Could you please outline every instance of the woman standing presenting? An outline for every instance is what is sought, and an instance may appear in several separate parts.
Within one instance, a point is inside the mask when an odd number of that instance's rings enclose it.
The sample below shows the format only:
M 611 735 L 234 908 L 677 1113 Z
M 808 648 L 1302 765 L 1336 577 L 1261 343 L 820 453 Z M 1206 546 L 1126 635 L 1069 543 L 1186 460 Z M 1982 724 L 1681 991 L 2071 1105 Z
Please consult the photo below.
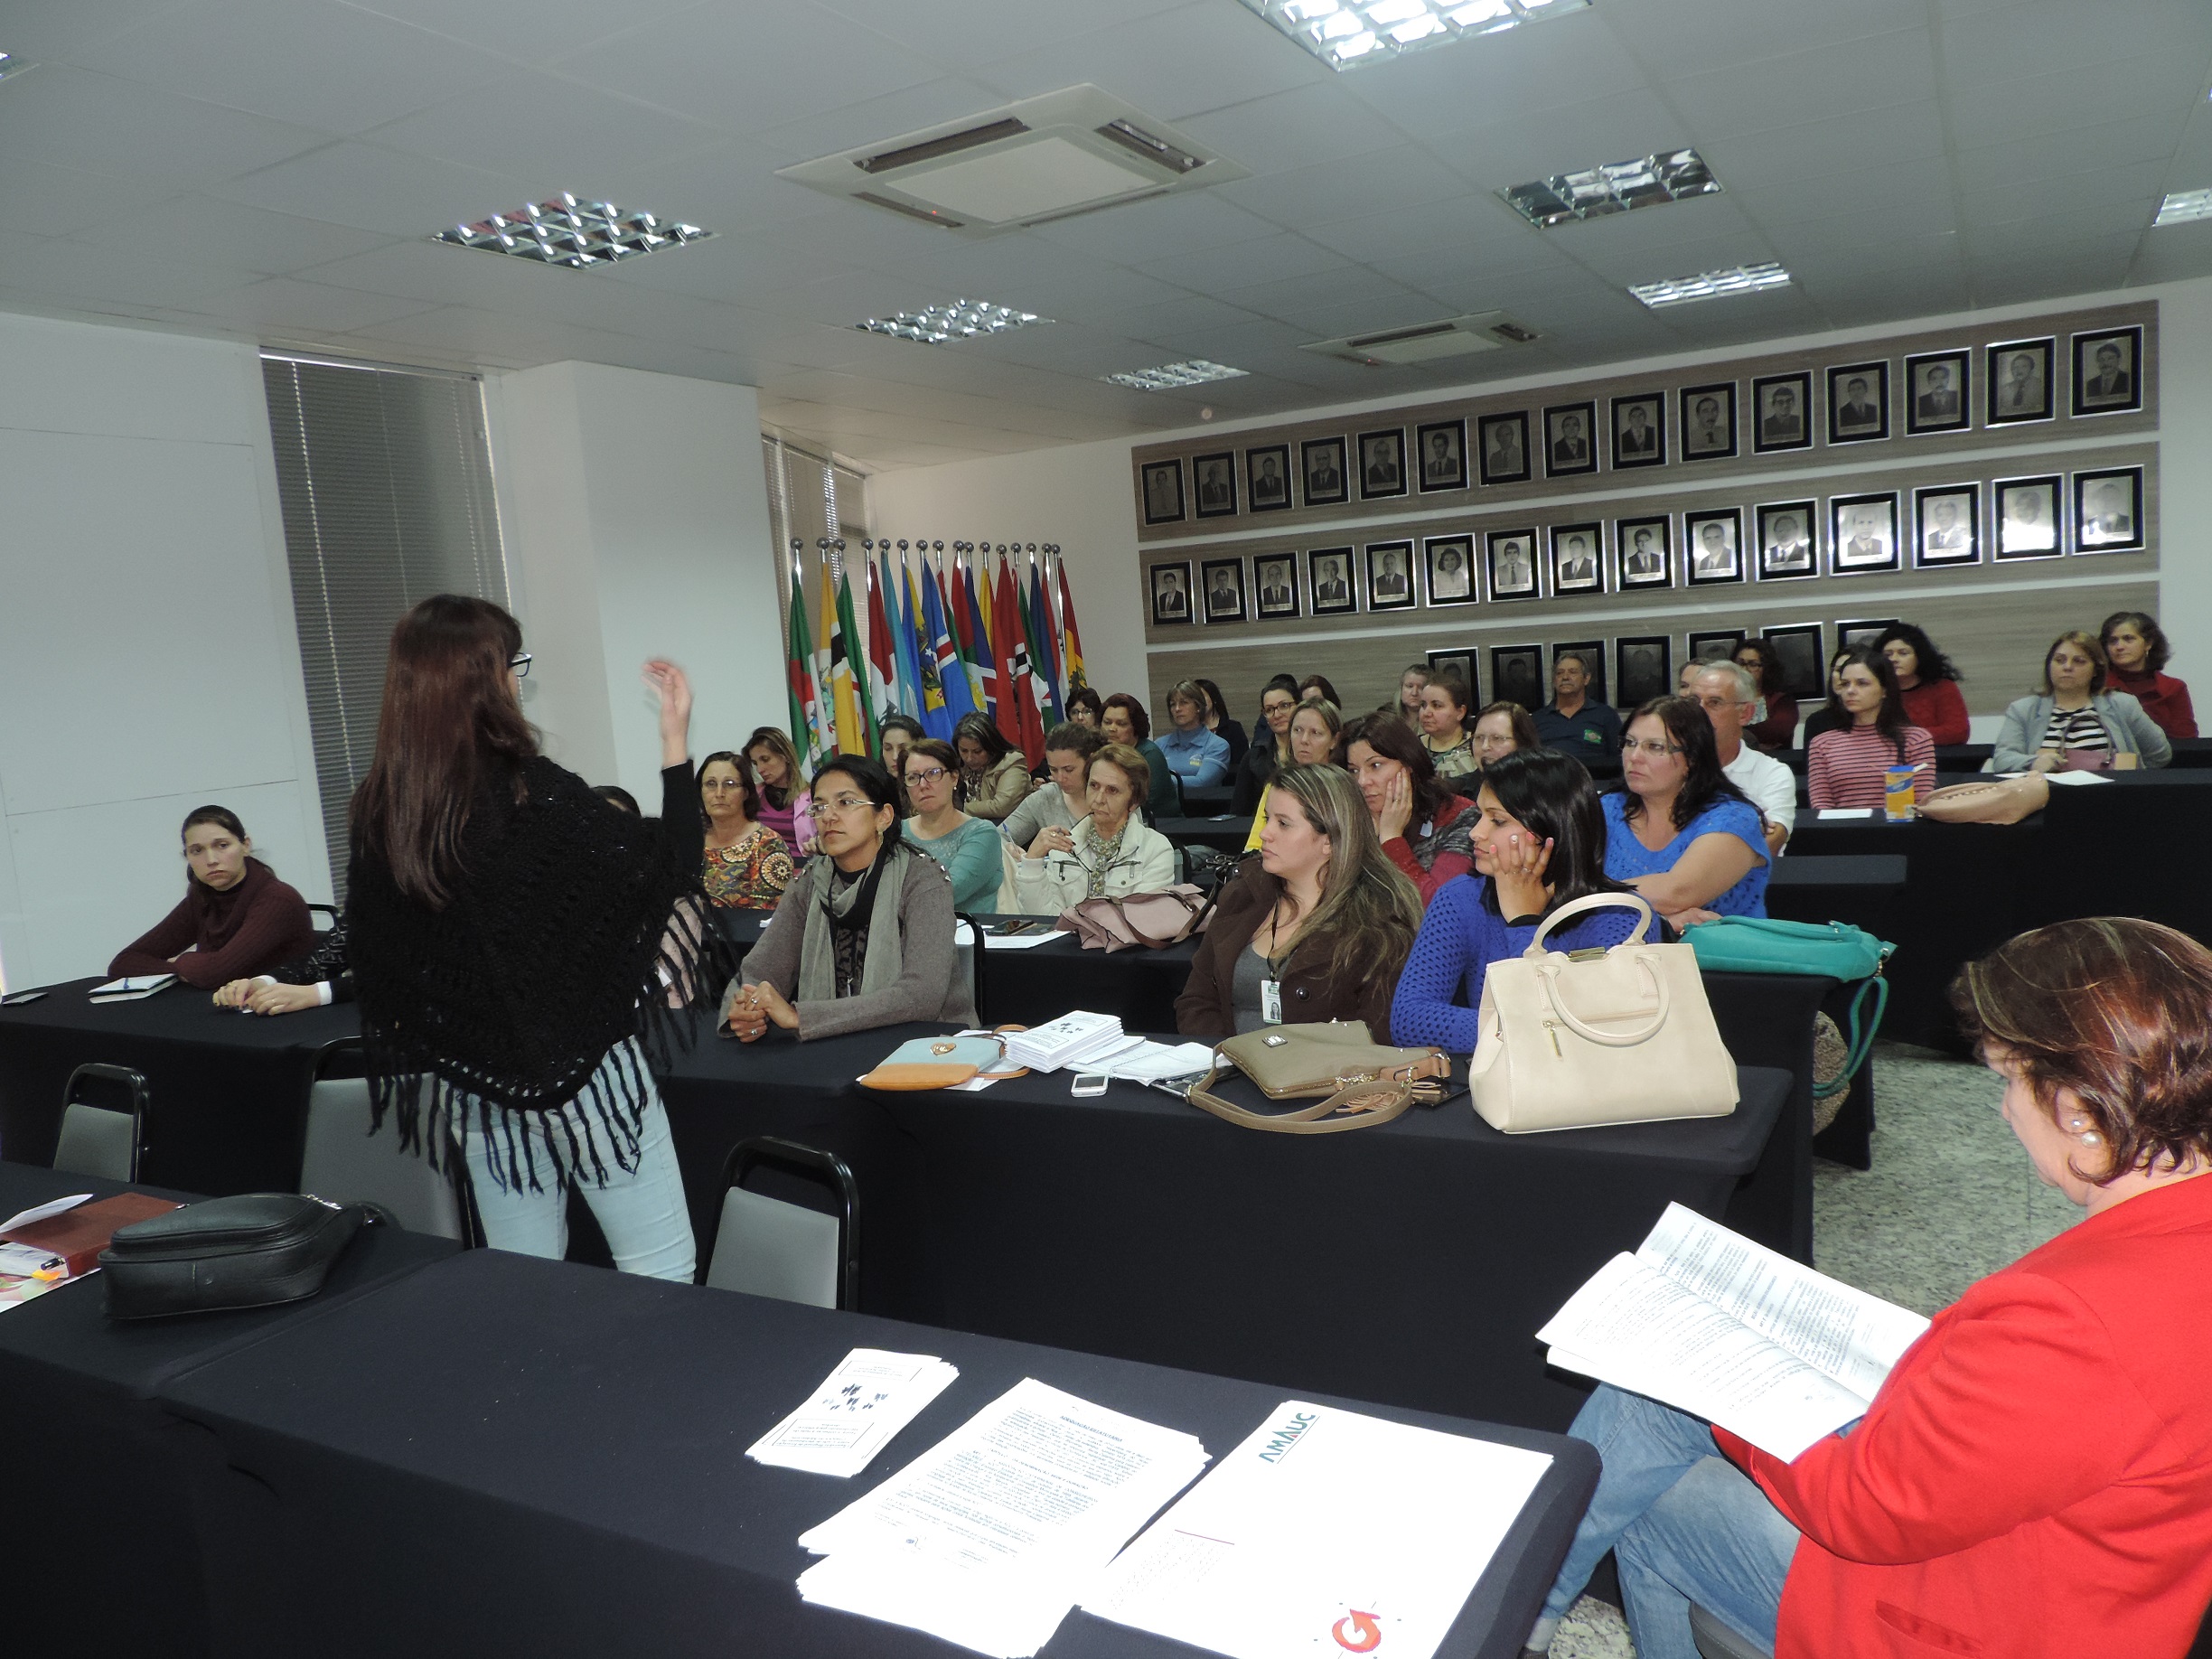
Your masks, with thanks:
M 670 923 L 700 904 L 698 793 L 687 752 L 691 693 L 682 670 L 663 661 L 647 662 L 644 678 L 659 697 L 663 805 L 657 825 L 610 808 L 581 780 L 542 756 L 520 704 L 520 675 L 529 663 L 515 619 L 490 602 L 445 594 L 416 605 L 394 630 L 373 762 L 353 801 L 347 933 L 377 1124 L 396 1110 L 402 1147 L 422 1146 L 435 1166 L 448 1139 L 459 1143 L 491 1246 L 554 1259 L 565 1254 L 567 1188 L 574 1183 L 590 1205 L 622 1270 L 689 1283 L 695 1269 L 693 1240 L 666 1117 L 639 1040 L 670 1035 L 668 985 L 688 983 L 697 970 Z

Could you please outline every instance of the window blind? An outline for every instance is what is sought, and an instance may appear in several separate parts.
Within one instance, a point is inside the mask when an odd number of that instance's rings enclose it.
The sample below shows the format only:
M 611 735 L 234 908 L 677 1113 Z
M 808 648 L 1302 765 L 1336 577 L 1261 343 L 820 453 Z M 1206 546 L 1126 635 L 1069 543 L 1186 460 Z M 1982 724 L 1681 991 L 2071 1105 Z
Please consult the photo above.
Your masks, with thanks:
M 350 800 L 372 758 L 390 633 L 398 617 L 421 598 L 445 591 L 509 602 L 480 383 L 474 377 L 265 355 L 264 372 L 294 604 L 332 872 L 341 902 L 344 896 Z

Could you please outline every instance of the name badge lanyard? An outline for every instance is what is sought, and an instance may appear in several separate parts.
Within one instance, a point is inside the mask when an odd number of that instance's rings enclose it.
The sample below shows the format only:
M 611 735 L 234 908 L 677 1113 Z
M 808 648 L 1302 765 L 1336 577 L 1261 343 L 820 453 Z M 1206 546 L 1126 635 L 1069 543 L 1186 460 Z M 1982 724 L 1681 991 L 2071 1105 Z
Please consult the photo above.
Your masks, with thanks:
M 1295 952 L 1296 945 L 1294 941 L 1289 948 L 1281 951 L 1279 955 L 1270 955 L 1263 958 L 1267 970 L 1260 988 L 1261 1013 L 1264 1024 L 1276 1025 L 1283 1023 L 1280 985 L 1282 968 Z

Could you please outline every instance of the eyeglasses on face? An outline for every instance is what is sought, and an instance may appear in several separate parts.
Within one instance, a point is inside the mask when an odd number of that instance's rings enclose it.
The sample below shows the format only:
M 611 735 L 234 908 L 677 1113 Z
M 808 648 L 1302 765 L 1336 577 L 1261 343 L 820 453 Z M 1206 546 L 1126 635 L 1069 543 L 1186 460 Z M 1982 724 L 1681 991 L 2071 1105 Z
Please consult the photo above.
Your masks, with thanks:
M 925 768 L 909 768 L 905 773 L 905 782 L 909 787 L 933 784 L 945 779 L 950 775 L 947 770 L 940 764 Z
M 745 786 L 743 780 L 736 778 L 708 778 L 701 781 L 700 786 L 702 790 L 721 791 L 742 791 Z
M 819 819 L 825 811 L 839 816 L 857 811 L 873 811 L 875 804 L 867 799 L 849 792 L 845 792 L 828 799 L 817 798 L 814 802 L 814 815 Z
M 511 659 L 510 667 L 518 679 L 527 677 L 533 659 L 531 652 L 519 652 Z
M 1663 742 L 1654 742 L 1626 737 L 1622 745 L 1624 755 L 1641 753 L 1657 758 L 1683 754 L 1682 746 Z
M 1502 735 L 1478 733 L 1471 739 L 1475 747 L 1481 750 L 1500 749 L 1513 749 L 1515 745 L 1515 739 L 1510 735 Z

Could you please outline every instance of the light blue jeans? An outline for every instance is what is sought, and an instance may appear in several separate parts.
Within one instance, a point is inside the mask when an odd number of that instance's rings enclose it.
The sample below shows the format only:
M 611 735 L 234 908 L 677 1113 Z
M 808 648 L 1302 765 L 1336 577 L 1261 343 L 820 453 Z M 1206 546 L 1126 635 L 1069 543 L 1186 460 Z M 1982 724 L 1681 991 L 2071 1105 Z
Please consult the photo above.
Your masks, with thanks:
M 1599 1385 L 1568 1432 L 1598 1448 L 1603 1464 L 1600 1480 L 1528 1645 L 1543 1648 L 1607 1551 L 1616 1550 L 1626 1619 L 1638 1659 L 1699 1659 L 1687 1617 L 1692 1600 L 1746 1636 L 1774 1646 L 1782 1588 L 1800 1535 L 1754 1482 L 1718 1452 L 1705 1420 L 1609 1385 Z
M 635 1042 L 611 1052 L 597 1074 L 603 1084 L 617 1073 L 642 1077 L 648 1095 L 633 1169 L 622 1170 L 607 1145 L 605 1126 L 591 1122 L 607 1174 L 605 1185 L 594 1185 L 587 1171 L 570 1170 L 570 1177 L 600 1223 L 618 1270 L 689 1284 L 695 1276 L 695 1244 L 667 1116 Z M 558 1113 L 508 1112 L 513 1132 L 529 1139 L 543 1190 L 502 1184 L 505 1169 L 497 1172 L 472 1111 L 464 1112 L 456 1097 L 453 1129 L 468 1166 L 487 1243 L 492 1248 L 556 1260 L 565 1258 L 567 1244 L 567 1189 L 552 1180 L 552 1144 L 548 1136 L 557 1119 L 566 1120 L 559 1142 L 566 1158 L 572 1131 L 576 1145 L 583 1141 L 590 1109 L 574 1101 Z

